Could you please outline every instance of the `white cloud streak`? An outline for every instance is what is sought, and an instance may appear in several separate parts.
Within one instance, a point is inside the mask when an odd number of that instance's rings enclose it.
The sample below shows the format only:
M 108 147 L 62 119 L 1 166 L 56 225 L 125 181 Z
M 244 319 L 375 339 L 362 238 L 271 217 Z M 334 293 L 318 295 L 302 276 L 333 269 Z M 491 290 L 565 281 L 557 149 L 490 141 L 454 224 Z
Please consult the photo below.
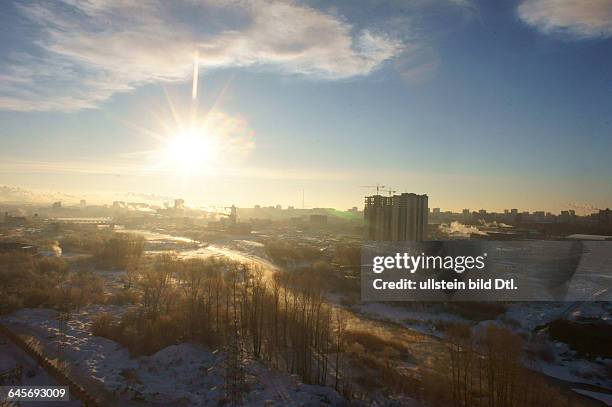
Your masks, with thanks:
M 60 2 L 17 3 L 18 10 L 37 31 L 37 40 L 33 46 L 12 52 L 0 66 L 0 109 L 21 111 L 36 110 L 53 110 L 70 111 L 95 107 L 116 93 L 128 91 L 147 83 L 189 80 L 193 67 L 194 50 L 200 52 L 199 65 L 202 70 L 227 67 L 256 67 L 329 80 L 335 80 L 367 75 L 380 67 L 382 63 L 400 53 L 405 45 L 400 41 L 384 33 L 365 28 L 357 30 L 346 20 L 300 4 L 284 1 L 232 1 L 202 0 L 133 2 L 122 0 L 64 0 Z
M 521 20 L 547 34 L 561 34 L 573 39 L 605 38 L 612 37 L 612 0 L 525 0 L 518 6 L 518 14 Z

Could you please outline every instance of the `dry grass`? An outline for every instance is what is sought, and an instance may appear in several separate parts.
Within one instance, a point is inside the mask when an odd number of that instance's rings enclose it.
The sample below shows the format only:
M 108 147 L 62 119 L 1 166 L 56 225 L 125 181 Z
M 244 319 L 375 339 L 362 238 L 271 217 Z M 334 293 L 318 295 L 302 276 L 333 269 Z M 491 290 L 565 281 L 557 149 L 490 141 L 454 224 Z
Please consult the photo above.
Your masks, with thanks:
M 358 330 L 347 330 L 344 339 L 349 346 L 355 343 L 361 345 L 366 352 L 381 355 L 386 351 L 388 353 L 390 349 L 401 355 L 407 354 L 408 350 L 401 342 L 396 340 L 386 339 L 366 331 Z

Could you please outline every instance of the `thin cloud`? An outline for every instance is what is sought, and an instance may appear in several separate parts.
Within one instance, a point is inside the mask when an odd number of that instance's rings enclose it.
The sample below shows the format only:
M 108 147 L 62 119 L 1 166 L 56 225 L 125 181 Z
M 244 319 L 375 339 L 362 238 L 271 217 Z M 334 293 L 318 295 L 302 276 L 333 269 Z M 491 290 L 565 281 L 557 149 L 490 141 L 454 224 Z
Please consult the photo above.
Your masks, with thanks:
M 135 163 L 131 160 L 125 160 L 126 156 L 113 159 L 108 159 L 96 161 L 65 160 L 61 161 L 19 160 L 4 158 L 0 161 L 0 174 L 19 174 L 30 173 L 37 174 L 41 173 L 63 175 L 70 174 L 103 175 L 119 177 L 140 178 L 152 176 L 158 177 L 163 176 L 171 179 L 176 177 L 175 171 L 167 168 L 153 168 L 144 160 Z M 346 180 L 354 176 L 349 172 L 336 170 L 330 171 L 311 169 L 285 169 L 258 167 L 222 167 L 209 172 L 207 171 L 197 174 L 197 177 L 205 177 L 209 176 L 244 179 L 263 180 L 327 180 Z
M 525 0 L 518 6 L 518 14 L 521 20 L 547 34 L 561 34 L 576 39 L 605 38 L 612 37 L 612 1 L 608 0 Z
M 395 60 L 394 65 L 401 78 L 410 85 L 416 85 L 428 82 L 434 78 L 438 70 L 440 62 L 437 52 L 432 47 L 421 47 L 414 49 L 408 49 L 398 56 Z
M 15 7 L 36 31 L 36 41 L 26 49 L 13 50 L 0 67 L 0 109 L 24 111 L 33 110 L 55 110 L 70 111 L 97 106 L 115 93 L 126 92 L 147 83 L 181 81 L 188 79 L 193 69 L 193 54 L 198 50 L 200 69 L 231 67 L 255 67 L 329 80 L 335 80 L 367 75 L 402 51 L 404 44 L 386 33 L 366 28 L 356 29 L 346 20 L 303 5 L 289 2 L 191 0 L 182 2 L 153 1 L 144 3 L 115 0 L 99 0 L 81 1 L 65 0 L 61 2 L 18 3 Z

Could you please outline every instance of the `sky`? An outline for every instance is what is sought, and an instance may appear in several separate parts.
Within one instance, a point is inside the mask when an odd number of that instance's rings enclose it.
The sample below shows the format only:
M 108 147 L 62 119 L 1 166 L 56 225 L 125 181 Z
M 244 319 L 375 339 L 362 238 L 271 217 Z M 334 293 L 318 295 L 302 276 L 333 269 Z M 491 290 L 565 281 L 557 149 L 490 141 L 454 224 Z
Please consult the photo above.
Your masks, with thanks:
M 193 205 L 290 205 L 312 207 L 359 208 L 378 182 L 397 192 L 428 193 L 430 205 L 444 210 L 481 209 L 559 210 L 612 207 L 612 0 L 547 0 L 501 1 L 450 0 L 274 1 L 185 0 L 181 1 L 66 0 L 53 2 L 26 1 L 0 3 L 0 184 L 102 197 L 118 192 L 182 197 Z

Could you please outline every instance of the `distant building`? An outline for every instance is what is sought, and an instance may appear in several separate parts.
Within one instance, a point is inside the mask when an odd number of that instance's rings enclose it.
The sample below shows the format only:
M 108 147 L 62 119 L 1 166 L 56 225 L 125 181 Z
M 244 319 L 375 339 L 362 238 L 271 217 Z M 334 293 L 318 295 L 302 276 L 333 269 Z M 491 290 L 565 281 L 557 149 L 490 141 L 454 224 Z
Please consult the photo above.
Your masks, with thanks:
M 327 215 L 314 214 L 310 214 L 310 221 L 311 225 L 322 226 L 327 225 L 328 221 Z
M 576 217 L 575 212 L 574 210 L 563 210 L 565 211 L 561 211 L 559 218 L 558 217 L 559 222 L 564 223 L 573 223 Z
M 184 199 L 175 199 L 174 202 L 174 209 L 184 209 L 185 203 Z
M 427 238 L 428 211 L 428 195 L 419 195 L 412 193 L 401 193 L 403 194 L 386 197 L 379 195 L 370 196 L 365 198 L 364 218 L 366 225 L 365 237 L 369 240 L 382 241 L 421 241 Z
M 247 235 L 251 233 L 252 228 L 250 224 L 246 223 L 239 223 L 238 213 L 238 209 L 234 204 L 230 208 L 230 213 L 228 219 L 229 224 L 227 226 L 227 231 L 232 234 L 243 235 Z
M 80 199 L 80 207 L 86 207 L 87 203 L 86 204 L 86 200 L 82 199 L 81 201 Z
M 230 213 L 228 218 L 230 225 L 236 225 L 238 222 L 238 218 L 237 207 L 234 205 L 233 204 L 230 208 Z
M 61 201 L 57 201 L 52 204 L 52 208 L 57 209 L 57 208 L 61 208 L 62 207 L 62 203 Z
M 612 225 L 612 211 L 608 208 L 604 209 L 606 210 L 599 210 L 598 214 L 597 215 L 597 220 L 599 224 L 604 225 Z

